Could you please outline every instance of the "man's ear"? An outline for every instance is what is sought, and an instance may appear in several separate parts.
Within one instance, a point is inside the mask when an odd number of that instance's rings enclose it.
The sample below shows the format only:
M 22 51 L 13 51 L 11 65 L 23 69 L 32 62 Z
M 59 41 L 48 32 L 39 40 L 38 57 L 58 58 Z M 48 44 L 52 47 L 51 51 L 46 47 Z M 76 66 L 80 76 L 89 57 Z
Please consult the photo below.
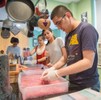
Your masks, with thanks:
M 66 12 L 66 15 L 69 19 L 71 16 L 72 15 L 68 12 Z

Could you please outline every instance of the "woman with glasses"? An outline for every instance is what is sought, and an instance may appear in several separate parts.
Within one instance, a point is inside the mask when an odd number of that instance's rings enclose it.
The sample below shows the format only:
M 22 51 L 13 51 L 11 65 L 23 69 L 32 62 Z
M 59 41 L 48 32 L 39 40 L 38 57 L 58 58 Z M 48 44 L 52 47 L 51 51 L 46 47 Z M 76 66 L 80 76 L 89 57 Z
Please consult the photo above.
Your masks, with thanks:
M 48 67 L 52 67 L 54 63 L 55 64 L 61 57 L 67 55 L 65 54 L 66 52 L 65 47 L 63 46 L 65 46 L 63 41 L 61 37 L 59 37 L 55 38 L 54 36 L 51 28 L 45 30 L 44 29 L 42 33 L 48 41 L 47 45 L 46 46 L 47 54 L 48 52 L 47 56 L 49 59 L 49 63 L 47 65 Z
M 70 84 L 69 88 L 70 92 L 72 92 L 80 90 L 87 88 L 90 88 L 97 91 L 100 91 L 100 87 L 99 76 L 97 66 L 98 59 L 97 52 L 97 48 L 98 36 L 99 38 L 98 33 L 94 27 L 90 24 L 86 22 L 81 22 L 77 20 L 74 18 L 72 13 L 69 9 L 62 5 L 58 5 L 60 6 L 55 7 L 52 12 L 51 14 L 51 18 L 54 24 L 60 29 L 66 32 L 67 36 L 66 34 L 65 41 L 65 45 L 67 53 L 67 58 L 65 58 L 62 56 L 60 60 L 55 64 L 52 67 L 53 70 L 49 69 L 43 72 L 41 79 L 44 80 L 55 80 L 62 76 L 67 75 L 69 75 L 69 80 Z M 67 61 L 67 67 L 58 69 L 60 67 L 66 63 Z

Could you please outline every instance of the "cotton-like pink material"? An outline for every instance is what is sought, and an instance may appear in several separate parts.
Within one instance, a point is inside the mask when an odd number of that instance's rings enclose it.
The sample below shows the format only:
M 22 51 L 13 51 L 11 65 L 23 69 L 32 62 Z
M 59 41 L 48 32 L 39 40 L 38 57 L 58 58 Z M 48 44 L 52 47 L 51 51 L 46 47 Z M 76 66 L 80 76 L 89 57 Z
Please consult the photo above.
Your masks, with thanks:
M 20 91 L 22 95 L 23 100 L 27 100 L 28 99 L 41 97 L 50 95 L 55 94 L 63 93 L 68 92 L 68 82 L 66 81 L 61 80 L 51 81 L 47 84 L 42 84 L 42 81 L 40 80 L 41 74 L 37 74 L 33 73 L 34 74 L 30 73 L 32 74 L 23 74 L 20 76 L 19 87 Z

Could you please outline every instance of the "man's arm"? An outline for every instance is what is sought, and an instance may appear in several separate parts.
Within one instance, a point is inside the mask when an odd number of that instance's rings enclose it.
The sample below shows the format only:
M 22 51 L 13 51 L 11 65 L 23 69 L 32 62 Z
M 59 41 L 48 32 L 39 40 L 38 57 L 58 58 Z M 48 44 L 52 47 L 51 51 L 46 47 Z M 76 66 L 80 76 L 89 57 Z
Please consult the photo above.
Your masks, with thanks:
M 95 53 L 94 51 L 90 50 L 84 50 L 83 53 L 83 59 L 78 61 L 78 62 L 75 63 L 68 66 L 64 68 L 62 68 L 58 70 L 57 69 L 57 74 L 60 76 L 68 75 L 78 73 L 88 69 L 92 67 L 94 59 Z M 57 67 L 59 64 L 61 63 L 57 64 Z M 55 64 L 55 66 L 56 66 L 56 65 Z

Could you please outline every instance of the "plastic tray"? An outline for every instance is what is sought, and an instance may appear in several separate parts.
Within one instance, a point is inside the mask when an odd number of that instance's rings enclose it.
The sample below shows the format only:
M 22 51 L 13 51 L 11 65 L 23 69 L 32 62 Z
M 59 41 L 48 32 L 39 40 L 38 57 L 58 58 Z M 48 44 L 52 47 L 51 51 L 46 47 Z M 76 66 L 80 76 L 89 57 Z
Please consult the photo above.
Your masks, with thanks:
M 51 95 L 55 94 L 53 95 L 57 94 L 64 93 L 68 92 L 68 81 L 63 78 L 58 79 L 60 80 L 52 81 L 48 84 L 42 85 L 40 79 L 40 77 L 43 71 L 41 70 L 30 70 L 26 71 L 28 70 L 25 71 L 20 73 L 18 78 L 18 82 L 20 93 L 22 94 L 22 98 L 23 100 L 27 100 L 29 99 L 42 97 Z

